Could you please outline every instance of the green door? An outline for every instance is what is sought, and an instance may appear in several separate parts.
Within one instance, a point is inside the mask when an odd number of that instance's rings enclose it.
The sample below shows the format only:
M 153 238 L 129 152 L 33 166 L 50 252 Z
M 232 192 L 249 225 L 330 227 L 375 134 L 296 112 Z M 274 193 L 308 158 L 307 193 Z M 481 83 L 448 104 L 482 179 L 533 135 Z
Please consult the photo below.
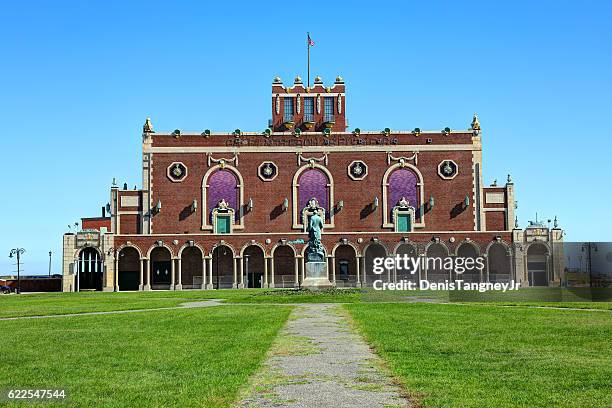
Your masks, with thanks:
M 230 232 L 230 217 L 228 216 L 217 216 L 216 221 L 216 233 L 219 234 L 229 234 Z
M 397 231 L 403 232 L 407 232 L 411 231 L 411 224 L 410 215 L 408 214 L 398 214 L 397 219 Z

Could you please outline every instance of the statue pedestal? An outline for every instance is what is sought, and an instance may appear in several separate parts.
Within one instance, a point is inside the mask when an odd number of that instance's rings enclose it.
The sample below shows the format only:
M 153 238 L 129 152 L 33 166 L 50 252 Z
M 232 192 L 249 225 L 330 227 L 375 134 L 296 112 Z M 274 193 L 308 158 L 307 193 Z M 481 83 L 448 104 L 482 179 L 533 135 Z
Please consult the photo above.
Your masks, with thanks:
M 327 273 L 327 262 L 306 262 L 305 265 L 305 278 L 301 286 L 302 289 L 317 290 L 327 289 L 332 287 L 332 285 L 328 278 Z

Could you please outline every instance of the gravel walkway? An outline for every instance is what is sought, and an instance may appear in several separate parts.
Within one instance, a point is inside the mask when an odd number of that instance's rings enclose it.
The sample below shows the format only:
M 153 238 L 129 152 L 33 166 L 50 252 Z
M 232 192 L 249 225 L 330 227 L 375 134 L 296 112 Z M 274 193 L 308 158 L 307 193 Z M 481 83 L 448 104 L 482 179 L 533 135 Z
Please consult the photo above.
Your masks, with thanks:
M 285 327 L 275 342 L 263 367 L 254 377 L 239 407 L 314 407 L 352 408 L 356 407 L 375 408 L 408 407 L 408 401 L 400 393 L 399 387 L 393 384 L 382 365 L 380 360 L 370 349 L 361 336 L 356 333 L 350 326 L 344 311 L 338 305 L 320 304 L 298 306 L 290 317 Z

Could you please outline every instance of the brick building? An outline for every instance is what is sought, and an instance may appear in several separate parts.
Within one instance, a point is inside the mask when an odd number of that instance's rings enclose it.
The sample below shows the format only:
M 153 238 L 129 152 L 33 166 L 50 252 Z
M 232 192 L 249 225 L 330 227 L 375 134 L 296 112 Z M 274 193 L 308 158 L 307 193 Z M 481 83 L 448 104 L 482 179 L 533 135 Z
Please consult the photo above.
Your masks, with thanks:
M 156 133 L 149 118 L 142 128 L 142 190 L 111 187 L 110 200 L 100 217 L 83 219 L 81 232 L 64 234 L 64 289 L 128 290 L 265 287 L 296 287 L 303 278 L 306 233 L 303 220 L 314 211 L 322 213 L 325 223 L 322 240 L 327 255 L 329 280 L 338 287 L 367 286 L 380 276 L 372 274 L 372 258 L 394 254 L 438 256 L 485 256 L 487 268 L 477 273 L 463 274 L 464 281 L 520 281 L 524 285 L 559 285 L 558 266 L 562 259 L 551 243 L 562 240 L 562 230 L 535 224 L 524 230 L 516 226 L 514 185 L 509 176 L 505 185 L 483 186 L 482 133 L 476 114 L 468 130 L 391 130 L 365 131 L 347 129 L 345 83 L 341 77 L 327 87 L 318 76 L 310 89 L 298 78 L 288 87 L 278 77 L 273 80 L 271 98 L 272 118 L 263 132 L 216 133 L 206 130 L 200 133 Z M 391 281 L 402 279 L 452 280 L 448 273 L 433 268 L 413 277 L 394 270 L 382 278 Z

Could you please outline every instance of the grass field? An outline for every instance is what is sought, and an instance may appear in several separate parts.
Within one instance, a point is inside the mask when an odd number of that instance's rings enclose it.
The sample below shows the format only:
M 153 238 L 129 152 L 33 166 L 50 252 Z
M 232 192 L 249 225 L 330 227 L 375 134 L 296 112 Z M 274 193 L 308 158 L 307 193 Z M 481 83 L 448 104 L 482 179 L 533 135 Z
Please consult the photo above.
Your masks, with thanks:
M 596 302 L 582 301 L 586 296 L 580 297 L 568 290 L 556 288 L 530 288 L 515 292 L 502 293 L 496 292 L 489 292 L 482 294 L 469 292 L 451 293 L 444 291 L 379 291 L 355 289 L 317 292 L 274 289 L 267 290 L 257 289 L 225 290 L 216 291 L 204 290 L 134 292 L 118 292 L 46 293 L 42 294 L 0 295 L 0 318 L 26 316 L 82 313 L 86 312 L 175 307 L 185 302 L 210 299 L 221 299 L 229 303 L 280 303 L 284 304 L 297 303 L 360 303 L 405 302 L 426 298 L 440 302 L 458 302 L 481 303 L 505 305 L 542 306 L 574 308 L 587 308 L 612 309 L 612 302 Z
M 368 341 L 389 365 L 392 371 L 418 403 L 425 407 L 612 407 L 612 314 L 607 311 L 583 311 L 525 308 L 506 308 L 476 305 L 415 304 L 354 304 L 346 306 Z
M 0 342 L 4 351 L 0 371 L 0 389 L 38 387 L 67 388 L 72 406 L 182 406 L 228 407 L 233 404 L 239 390 L 256 370 L 292 308 L 289 304 L 323 302 L 343 303 L 356 326 L 385 361 L 417 404 L 427 407 L 612 407 L 612 319 L 612 302 L 579 302 L 581 298 L 557 289 L 549 290 L 534 288 L 507 295 L 498 293 L 456 295 L 448 292 L 374 292 L 370 290 L 340 290 L 316 293 L 305 291 L 277 290 L 169 291 L 109 293 L 61 293 L 0 296 L 0 318 L 106 311 L 176 307 L 186 302 L 221 298 L 227 305 L 209 308 L 160 310 L 123 314 L 75 316 L 46 319 L 0 320 Z M 601 310 L 562 310 L 555 307 L 597 309 Z M 450 303 L 408 303 L 421 300 Z
M 17 388 L 66 388 L 70 406 L 97 407 L 153 407 L 229 407 L 236 397 L 238 390 L 259 366 L 278 331 L 288 317 L 291 307 L 265 307 L 226 306 L 220 307 L 108 315 L 98 315 L 45 319 L 0 321 L 0 343 L 4 349 L 0 369 L 0 389 Z M 25 406 L 20 402 L 14 406 Z

